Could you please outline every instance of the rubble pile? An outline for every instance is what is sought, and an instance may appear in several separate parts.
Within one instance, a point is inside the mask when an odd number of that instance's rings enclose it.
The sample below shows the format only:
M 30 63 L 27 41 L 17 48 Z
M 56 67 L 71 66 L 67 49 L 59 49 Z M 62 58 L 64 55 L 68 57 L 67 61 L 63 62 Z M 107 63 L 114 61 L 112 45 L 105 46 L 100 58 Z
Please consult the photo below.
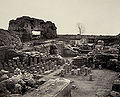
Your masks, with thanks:
M 8 60 L 8 63 L 5 63 L 1 65 L 0 66 L 2 66 L 1 69 L 0 76 L 1 74 L 0 81 L 0 85 L 1 91 L 0 96 L 7 95 L 10 97 L 10 95 L 12 95 L 11 97 L 13 97 L 13 94 L 18 94 L 22 95 L 26 93 L 26 92 L 30 92 L 36 88 L 40 85 L 44 83 L 45 81 L 39 79 L 41 78 L 45 75 L 46 75 L 60 68 L 60 66 L 64 64 L 63 59 L 53 51 L 54 53 L 51 55 L 47 56 L 46 53 L 41 53 L 37 51 L 31 51 L 29 52 L 21 52 L 25 55 L 22 61 L 21 61 L 19 56 L 13 57 L 13 58 Z M 2 88 L 3 87 L 5 88 Z
M 1 89 L 2 93 L 1 91 L 0 97 L 2 95 L 20 94 L 23 95 L 25 93 L 29 91 L 31 91 L 38 87 L 40 85 L 46 82 L 39 79 L 46 75 L 47 75 L 52 72 L 60 68 L 60 66 L 64 64 L 64 60 L 61 56 L 57 54 L 57 53 L 52 47 L 52 54 L 48 55 L 45 54 L 47 53 L 41 53 L 37 51 L 23 52 L 22 53 L 24 56 L 24 57 L 22 56 L 14 56 L 14 54 L 13 52 L 11 58 L 8 58 L 7 62 L 3 62 L 0 66 L 1 66 L 0 70 L 1 70 L 0 76 L 1 74 L 0 81 L 0 88 L 4 87 L 5 88 Z M 9 52 L 8 51 L 8 56 L 10 57 L 11 53 Z M 21 52 L 19 52 L 20 53 L 21 55 Z M 22 61 L 21 58 L 21 57 L 22 57 Z M 56 48 L 54 49 L 56 50 Z M 15 54 L 17 54 L 16 52 Z
M 26 92 L 30 92 L 32 91 L 36 88 L 39 87 L 37 86 L 42 84 L 38 83 L 38 81 L 39 79 L 36 80 L 34 77 L 34 75 L 29 73 L 24 70 L 19 70 L 21 69 L 17 68 L 13 71 L 15 72 L 11 75 L 9 75 L 9 71 L 1 70 L 0 73 L 0 81 L 1 79 L 0 84 L 0 92 L 1 90 L 0 95 L 0 97 L 14 97 L 11 95 L 16 94 L 22 95 L 25 94 Z

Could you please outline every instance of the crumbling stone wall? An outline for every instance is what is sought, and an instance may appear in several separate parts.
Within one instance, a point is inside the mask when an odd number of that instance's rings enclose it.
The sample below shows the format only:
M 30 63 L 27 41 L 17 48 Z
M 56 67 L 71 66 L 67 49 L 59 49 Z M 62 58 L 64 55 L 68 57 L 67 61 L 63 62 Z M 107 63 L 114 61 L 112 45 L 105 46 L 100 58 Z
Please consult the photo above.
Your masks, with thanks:
M 57 33 L 56 29 L 57 29 L 55 25 L 55 24 L 50 21 L 44 22 L 44 20 L 33 18 L 31 18 L 27 16 L 23 16 L 23 17 L 18 18 L 15 20 L 11 20 L 9 21 L 9 25 L 8 30 L 16 31 L 19 33 L 17 33 L 23 42 L 26 41 L 30 41 L 32 38 L 32 31 L 40 31 L 41 33 L 41 35 L 43 38 L 52 39 L 57 37 Z

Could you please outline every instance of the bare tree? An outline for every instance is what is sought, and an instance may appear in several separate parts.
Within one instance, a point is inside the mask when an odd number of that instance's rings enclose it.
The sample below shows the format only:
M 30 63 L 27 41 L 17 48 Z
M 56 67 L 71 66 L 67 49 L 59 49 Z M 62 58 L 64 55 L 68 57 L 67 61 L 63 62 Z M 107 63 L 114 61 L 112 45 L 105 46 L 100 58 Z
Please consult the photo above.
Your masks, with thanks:
M 79 32 L 80 35 L 85 32 L 85 28 L 82 23 L 77 23 L 77 25 Z

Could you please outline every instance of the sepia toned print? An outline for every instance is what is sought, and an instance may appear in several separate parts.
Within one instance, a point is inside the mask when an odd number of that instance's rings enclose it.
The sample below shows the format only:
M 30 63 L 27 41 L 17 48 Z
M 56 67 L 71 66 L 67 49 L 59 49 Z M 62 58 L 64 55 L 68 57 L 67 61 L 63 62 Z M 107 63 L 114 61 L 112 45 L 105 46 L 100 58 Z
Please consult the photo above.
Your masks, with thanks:
M 0 3 L 0 61 L 0 97 L 120 97 L 120 31 L 119 27 L 120 23 L 120 11 L 119 0 L 43 0 L 1 0 Z

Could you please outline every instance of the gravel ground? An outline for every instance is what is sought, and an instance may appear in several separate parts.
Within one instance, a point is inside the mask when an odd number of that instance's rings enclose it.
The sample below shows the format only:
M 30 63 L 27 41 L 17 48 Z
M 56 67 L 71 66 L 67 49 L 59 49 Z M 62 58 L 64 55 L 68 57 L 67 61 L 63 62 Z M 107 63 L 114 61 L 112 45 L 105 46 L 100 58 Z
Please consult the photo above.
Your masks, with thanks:
M 74 82 L 71 84 L 76 86 L 76 88 L 72 89 L 71 93 L 72 95 L 72 97 L 102 97 L 108 93 L 109 93 L 110 89 L 111 91 L 113 81 L 117 78 L 117 73 L 109 70 L 92 70 L 93 77 L 93 81 L 89 81 L 89 76 L 74 76 L 69 74 L 64 77 L 68 79 L 69 79 Z
M 113 71 L 107 70 L 92 70 L 93 77 L 93 81 L 89 81 L 89 74 L 88 76 L 80 75 L 80 76 L 68 74 L 67 75 L 66 74 L 64 78 L 71 80 L 72 83 L 70 83 L 76 87 L 73 89 L 71 89 L 71 93 L 72 97 L 106 97 L 103 95 L 105 95 L 110 92 L 110 89 L 111 91 L 113 81 L 117 78 L 117 73 Z M 61 71 L 59 70 L 61 69 L 57 70 L 54 72 L 45 76 L 44 78 L 45 80 L 49 80 L 51 78 L 57 78 L 60 76 L 55 76 L 53 75 L 57 73 Z

